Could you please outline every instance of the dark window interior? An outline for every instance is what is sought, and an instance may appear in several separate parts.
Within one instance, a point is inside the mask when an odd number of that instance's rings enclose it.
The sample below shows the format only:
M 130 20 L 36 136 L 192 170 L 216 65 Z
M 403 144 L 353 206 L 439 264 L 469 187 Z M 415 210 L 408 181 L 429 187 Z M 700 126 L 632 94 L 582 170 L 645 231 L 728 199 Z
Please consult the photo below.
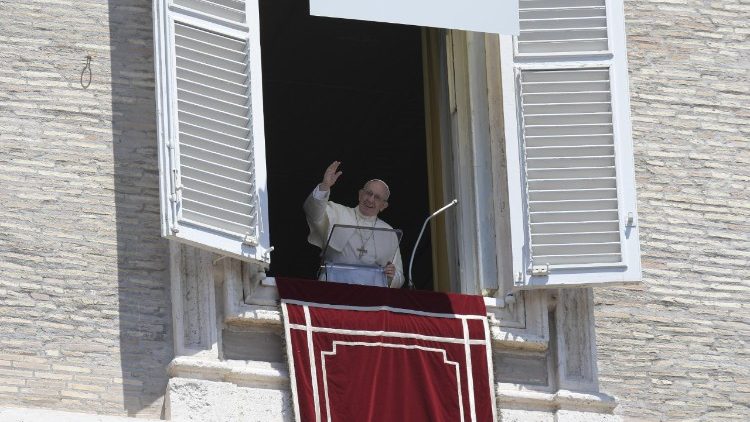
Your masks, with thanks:
M 428 209 L 421 43 L 421 31 L 419 27 L 309 16 L 308 1 L 294 0 L 268 0 L 260 2 L 261 37 L 271 243 L 274 247 L 270 275 L 314 278 L 319 261 L 319 250 L 305 241 L 308 231 L 302 208 L 303 201 L 321 179 L 325 168 L 334 160 L 342 161 L 343 174 L 333 189 L 331 200 L 350 206 L 356 206 L 358 190 L 367 179 L 380 178 L 389 183 L 392 191 L 389 208 L 379 216 L 394 227 L 404 230 L 401 252 L 406 274 L 411 251 Z M 421 289 L 432 289 L 432 269 L 429 230 L 421 243 L 413 269 L 414 283 Z

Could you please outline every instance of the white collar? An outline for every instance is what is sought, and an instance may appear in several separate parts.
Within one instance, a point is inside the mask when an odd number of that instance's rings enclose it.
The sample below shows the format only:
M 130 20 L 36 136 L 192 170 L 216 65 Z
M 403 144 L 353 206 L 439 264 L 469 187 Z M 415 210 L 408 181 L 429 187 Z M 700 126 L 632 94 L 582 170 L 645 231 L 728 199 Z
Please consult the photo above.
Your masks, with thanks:
M 373 223 L 377 220 L 377 216 L 367 216 L 363 214 L 362 213 L 359 209 L 359 205 L 358 205 L 354 207 L 355 213 L 356 216 L 358 220 L 369 223 Z

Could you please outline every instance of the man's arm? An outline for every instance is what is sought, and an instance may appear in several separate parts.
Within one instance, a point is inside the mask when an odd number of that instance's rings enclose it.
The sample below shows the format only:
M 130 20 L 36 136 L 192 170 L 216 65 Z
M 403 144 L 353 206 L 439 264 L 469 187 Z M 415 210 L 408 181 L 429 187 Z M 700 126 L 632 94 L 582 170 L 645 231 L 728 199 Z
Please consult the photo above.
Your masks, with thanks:
M 401 258 L 400 249 L 397 252 L 393 263 L 388 263 L 384 269 L 389 281 L 389 287 L 394 288 L 400 288 L 403 284 L 405 279 L 403 271 L 403 267 Z
M 328 228 L 327 206 L 329 195 L 329 191 L 321 191 L 317 185 L 314 190 L 308 196 L 303 205 L 304 210 L 307 222 L 311 232 L 308 240 L 315 245 L 322 247 L 326 240 Z
M 312 236 L 309 239 L 312 243 L 322 247 L 326 240 L 328 227 L 326 209 L 331 188 L 336 182 L 342 172 L 337 170 L 341 162 L 335 160 L 324 172 L 323 179 L 320 183 L 306 199 L 303 206 L 307 221 L 310 227 Z M 315 241 L 311 239 L 317 238 Z

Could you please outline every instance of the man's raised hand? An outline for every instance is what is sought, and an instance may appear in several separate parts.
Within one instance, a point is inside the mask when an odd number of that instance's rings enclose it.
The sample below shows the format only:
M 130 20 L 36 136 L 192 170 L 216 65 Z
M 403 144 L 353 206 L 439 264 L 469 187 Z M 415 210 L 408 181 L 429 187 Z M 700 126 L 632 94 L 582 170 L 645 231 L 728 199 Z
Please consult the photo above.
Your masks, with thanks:
M 322 191 L 328 191 L 336 182 L 339 177 L 343 173 L 337 169 L 341 165 L 340 161 L 335 161 L 330 165 L 328 166 L 324 173 L 322 181 L 319 188 Z

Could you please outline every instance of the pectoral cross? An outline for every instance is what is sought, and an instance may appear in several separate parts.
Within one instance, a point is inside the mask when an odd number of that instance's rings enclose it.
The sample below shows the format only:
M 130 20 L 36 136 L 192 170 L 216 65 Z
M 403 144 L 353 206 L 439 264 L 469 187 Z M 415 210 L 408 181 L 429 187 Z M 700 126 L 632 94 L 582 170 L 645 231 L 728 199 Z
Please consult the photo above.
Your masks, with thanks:
M 364 244 L 361 248 L 356 249 L 359 253 L 359 258 L 362 258 L 368 251 L 368 250 L 364 248 Z

